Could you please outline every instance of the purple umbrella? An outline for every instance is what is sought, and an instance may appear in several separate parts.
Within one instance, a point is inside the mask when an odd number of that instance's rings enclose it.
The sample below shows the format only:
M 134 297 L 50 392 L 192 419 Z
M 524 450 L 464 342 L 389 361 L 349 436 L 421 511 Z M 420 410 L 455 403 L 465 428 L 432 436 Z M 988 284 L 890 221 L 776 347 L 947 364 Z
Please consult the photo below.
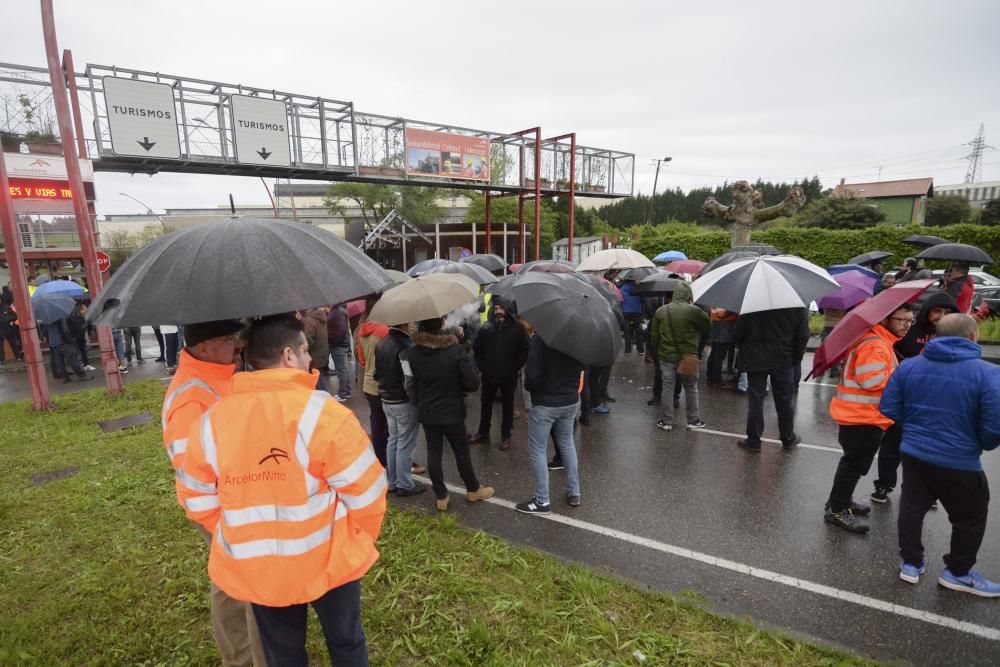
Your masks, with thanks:
M 833 309 L 846 310 L 853 307 L 871 297 L 874 291 L 875 280 L 872 276 L 857 270 L 849 270 L 832 276 L 835 281 L 841 285 L 840 289 L 824 296 L 816 302 L 818 307 L 824 309 Z

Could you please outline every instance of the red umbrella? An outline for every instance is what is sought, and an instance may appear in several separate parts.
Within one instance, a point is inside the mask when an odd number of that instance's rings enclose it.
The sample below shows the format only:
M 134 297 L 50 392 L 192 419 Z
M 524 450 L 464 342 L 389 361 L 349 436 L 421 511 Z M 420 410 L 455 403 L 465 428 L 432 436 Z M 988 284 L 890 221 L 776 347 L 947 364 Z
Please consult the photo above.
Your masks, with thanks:
M 347 314 L 349 318 L 353 318 L 362 314 L 365 310 L 366 303 L 365 299 L 358 299 L 347 303 Z
M 509 273 L 516 273 L 523 265 L 523 263 L 511 263 L 513 264 L 509 264 L 507 268 Z
M 823 372 L 839 363 L 851 346 L 874 326 L 890 315 L 903 304 L 915 301 L 925 289 L 938 281 L 929 279 L 910 281 L 899 283 L 868 299 L 845 315 L 814 353 L 812 370 L 807 378 L 821 376 Z
M 667 272 L 682 274 L 690 274 L 694 275 L 699 274 L 707 263 L 697 260 L 689 259 L 683 260 L 675 260 L 660 269 Z

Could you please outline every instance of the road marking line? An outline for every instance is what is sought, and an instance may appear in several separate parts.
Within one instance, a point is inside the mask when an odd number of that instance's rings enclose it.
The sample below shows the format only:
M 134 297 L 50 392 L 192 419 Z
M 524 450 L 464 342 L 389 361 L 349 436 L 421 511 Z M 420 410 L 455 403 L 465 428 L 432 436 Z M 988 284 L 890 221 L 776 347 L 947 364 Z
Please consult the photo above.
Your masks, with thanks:
M 805 443 L 801 443 L 792 449 L 803 448 L 812 449 L 842 454 L 842 449 L 826 446 Z M 739 434 L 704 428 L 694 430 L 694 432 L 702 432 L 717 435 L 742 439 L 748 437 L 744 434 Z M 762 442 L 771 443 L 781 445 L 781 441 L 777 439 L 767 438 L 761 438 Z
M 930 612 L 912 608 L 772 571 L 624 532 L 554 513 L 537 515 L 537 517 L 679 557 L 813 593 L 819 595 L 943 627 L 990 640 L 1000 642 L 1000 629 L 985 626 Z M 484 501 L 513 511 L 516 503 L 497 497 L 493 497 Z M 465 488 L 446 483 L 446 487 L 453 493 L 465 494 Z M 414 475 L 413 478 L 430 483 L 426 477 Z
M 827 383 L 815 381 L 800 381 L 800 385 L 819 386 L 835 387 L 838 385 L 835 383 Z

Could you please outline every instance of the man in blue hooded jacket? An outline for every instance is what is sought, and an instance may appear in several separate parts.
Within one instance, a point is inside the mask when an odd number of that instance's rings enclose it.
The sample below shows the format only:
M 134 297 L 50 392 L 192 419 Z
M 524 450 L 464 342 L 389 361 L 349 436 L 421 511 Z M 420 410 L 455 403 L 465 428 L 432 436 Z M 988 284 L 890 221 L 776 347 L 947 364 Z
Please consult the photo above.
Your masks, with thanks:
M 937 581 L 941 586 L 983 597 L 1000 597 L 1000 584 L 988 580 L 973 568 L 985 533 L 989 501 L 988 483 L 980 461 L 982 452 L 994 449 L 1000 444 L 1000 368 L 982 360 L 976 321 L 967 314 L 950 314 L 940 319 L 936 326 L 937 337 L 926 344 L 923 354 L 904 361 L 892 375 L 881 399 L 880 412 L 903 426 L 901 453 L 903 473 L 902 493 L 898 522 L 901 563 L 899 576 L 903 581 L 916 584 L 926 568 L 921 538 L 923 518 L 935 500 L 939 499 L 948 514 L 952 527 L 950 550 L 944 557 L 946 566 Z M 944 400 L 936 388 L 947 387 L 948 396 Z

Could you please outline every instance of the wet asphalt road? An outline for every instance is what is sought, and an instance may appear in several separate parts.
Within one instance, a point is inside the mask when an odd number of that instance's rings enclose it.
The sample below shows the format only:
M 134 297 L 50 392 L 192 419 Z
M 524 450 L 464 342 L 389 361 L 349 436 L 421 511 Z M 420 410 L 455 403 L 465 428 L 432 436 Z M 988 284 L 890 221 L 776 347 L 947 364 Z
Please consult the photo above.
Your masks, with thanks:
M 648 407 L 652 367 L 635 354 L 622 357 L 613 372 L 608 392 L 617 399 L 609 415 L 591 415 L 591 426 L 576 428 L 584 504 L 572 509 L 564 501 L 563 472 L 551 472 L 553 518 L 514 513 L 511 504 L 530 498 L 534 488 L 527 455 L 527 426 L 519 396 L 512 450 L 499 452 L 499 402 L 495 406 L 492 444 L 472 446 L 473 460 L 482 483 L 496 487 L 496 502 L 467 505 L 454 488 L 451 507 L 463 524 L 657 590 L 675 593 L 696 591 L 711 610 L 883 660 L 926 665 L 1000 665 L 1000 600 L 983 599 L 946 590 L 935 584 L 951 534 L 944 510 L 929 513 L 923 530 L 929 570 L 916 587 L 899 581 L 895 523 L 898 489 L 887 505 L 874 507 L 868 536 L 855 536 L 823 523 L 823 507 L 839 456 L 835 427 L 826 411 L 834 386 L 811 383 L 799 386 L 796 427 L 805 445 L 787 453 L 774 443 L 766 443 L 762 454 L 750 454 L 734 446 L 744 427 L 745 398 L 701 385 L 701 408 L 708 430 L 663 432 L 655 428 L 658 408 Z M 977 566 L 987 577 L 1000 578 L 1000 523 L 994 506 Z M 24 373 L 0 373 L 0 401 L 28 398 Z M 165 376 L 161 363 L 133 367 L 126 381 Z M 391 501 L 434 515 L 431 494 Z M 1000 452 L 984 455 L 984 468 L 994 481 L 1000 478 Z M 368 408 L 357 388 L 348 404 L 367 426 Z M 478 394 L 467 399 L 469 432 L 478 425 Z M 776 437 L 776 420 L 770 399 L 765 405 L 766 437 Z M 453 460 L 445 453 L 445 475 L 449 484 L 461 484 Z M 874 473 L 862 480 L 854 499 L 867 502 Z M 55 392 L 95 385 L 54 385 Z M 143 346 L 155 358 L 157 350 L 151 337 Z M 422 435 L 416 458 L 426 460 Z M 683 404 L 674 422 L 683 422 Z

